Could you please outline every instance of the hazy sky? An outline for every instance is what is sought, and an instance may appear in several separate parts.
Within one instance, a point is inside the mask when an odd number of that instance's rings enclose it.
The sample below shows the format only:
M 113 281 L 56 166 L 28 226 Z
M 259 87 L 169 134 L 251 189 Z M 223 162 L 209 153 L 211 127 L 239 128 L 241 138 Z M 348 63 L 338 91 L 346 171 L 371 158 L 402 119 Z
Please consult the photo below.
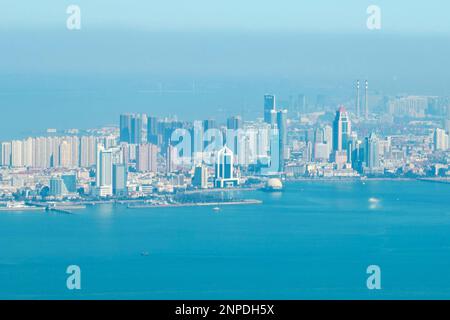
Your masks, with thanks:
M 225 116 L 238 113 L 250 118 L 261 115 L 263 94 L 270 92 L 278 95 L 278 102 L 304 92 L 314 101 L 317 94 L 325 94 L 345 103 L 354 96 L 355 79 L 369 79 L 371 91 L 389 95 L 401 93 L 450 96 L 450 18 L 450 0 L 411 1 L 401 0 L 366 1 L 362 0 L 277 0 L 166 0 L 162 1 L 136 0 L 83 0 L 73 1 L 51 0 L 0 0 L 0 108 L 2 117 L 6 119 L 0 127 L 0 139 L 24 135 L 50 127 L 65 128 L 77 127 L 86 128 L 116 123 L 120 112 L 145 112 L 158 116 L 177 115 L 182 119 Z M 72 3 L 81 7 L 81 30 L 70 31 L 66 28 L 67 8 Z M 374 4 L 381 8 L 381 30 L 367 30 L 367 7 Z M 191 93 L 194 82 L 197 91 Z
M 22 29 L 48 27 L 54 29 L 65 28 L 66 8 L 69 4 L 78 4 L 82 12 L 82 27 L 87 29 L 92 28 L 134 28 L 150 30 L 274 30 L 283 30 L 317 32 L 366 32 L 366 10 L 369 5 L 378 5 L 382 11 L 382 27 L 384 32 L 417 33 L 450 33 L 450 21 L 449 17 L 450 3 L 446 0 L 413 1 L 409 0 L 284 0 L 271 1 L 265 0 L 149 0 L 75 0 L 71 1 L 53 0 L 26 1 L 22 0 L 1 0 L 0 5 L 0 28 L 9 30 L 18 28 Z

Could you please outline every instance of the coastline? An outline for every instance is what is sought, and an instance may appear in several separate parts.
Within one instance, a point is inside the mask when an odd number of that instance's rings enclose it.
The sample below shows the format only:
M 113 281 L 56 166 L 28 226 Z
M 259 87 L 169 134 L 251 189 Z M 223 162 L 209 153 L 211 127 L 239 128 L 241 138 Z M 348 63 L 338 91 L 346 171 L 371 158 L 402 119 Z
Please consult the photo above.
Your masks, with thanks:
M 219 202 L 215 202 L 193 203 L 188 203 L 166 204 L 152 204 L 132 205 L 128 205 L 127 208 L 130 209 L 134 209 L 155 208 L 179 207 L 184 207 L 207 206 L 214 206 L 221 207 L 219 206 L 242 205 L 253 205 L 260 204 L 264 203 L 260 200 L 253 199 L 250 199 L 246 200 L 239 201 Z

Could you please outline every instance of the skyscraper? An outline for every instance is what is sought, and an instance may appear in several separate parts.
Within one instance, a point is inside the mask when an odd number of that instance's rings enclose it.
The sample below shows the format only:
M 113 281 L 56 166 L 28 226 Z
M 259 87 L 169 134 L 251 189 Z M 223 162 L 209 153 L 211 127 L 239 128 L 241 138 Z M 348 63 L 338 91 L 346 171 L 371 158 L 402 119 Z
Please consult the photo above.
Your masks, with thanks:
M 436 128 L 433 135 L 434 149 L 436 151 L 444 151 L 448 150 L 449 146 L 449 136 L 450 135 L 446 134 L 445 130 L 438 128 Z
M 130 114 L 122 114 L 124 115 L 120 115 L 120 142 L 125 142 L 130 143 L 131 141 L 131 119 L 132 115 Z
M 371 170 L 375 169 L 380 167 L 380 159 L 379 144 L 379 140 L 377 136 L 373 133 L 371 133 L 369 137 L 366 137 L 365 148 L 365 157 L 366 167 Z
M 343 106 L 341 106 L 336 113 L 335 119 L 333 123 L 333 151 L 345 151 L 347 148 L 348 140 L 350 136 L 351 132 L 351 125 L 349 117 L 347 112 Z
M 112 184 L 113 194 L 116 196 L 126 196 L 127 194 L 127 169 L 125 165 L 123 164 L 113 164 L 113 179 Z
M 1 150 L 0 165 L 2 166 L 9 167 L 11 164 L 11 143 L 9 142 L 2 142 L 1 145 Z
M 237 130 L 242 128 L 242 118 L 239 116 L 234 116 L 227 119 L 227 129 L 230 130 Z
M 22 145 L 22 141 L 20 140 L 13 140 L 11 144 L 12 144 L 11 149 L 11 166 L 14 167 L 22 167 L 23 165 L 23 160 L 22 153 L 23 155 Z
M 145 143 L 147 140 L 147 116 L 144 114 L 125 114 L 120 116 L 120 142 L 125 142 L 135 144 Z
M 92 136 L 83 136 L 80 140 L 80 166 L 83 167 L 90 167 L 96 164 L 96 155 L 97 153 L 96 148 L 97 146 L 96 137 Z
M 203 127 L 204 131 L 206 131 L 210 129 L 216 129 L 218 128 L 216 120 L 212 119 L 207 119 L 203 121 Z
M 198 188 L 205 189 L 208 187 L 208 172 L 206 167 L 202 165 L 200 165 L 194 168 L 194 175 L 192 180 L 192 184 L 193 186 Z
M 178 152 L 177 148 L 171 145 L 170 144 L 167 148 L 166 153 L 166 173 L 172 173 L 176 171 L 177 171 Z
M 103 146 L 99 145 L 98 150 L 96 170 L 96 195 L 102 197 L 112 196 L 113 192 L 112 187 L 112 176 L 113 158 L 113 154 L 112 150 L 105 150 Z
M 137 114 L 132 116 L 131 123 L 131 139 L 130 143 L 137 144 L 143 143 L 147 142 L 147 116 L 144 114 Z
M 158 129 L 158 119 L 155 117 L 148 117 L 147 122 L 147 141 L 152 144 L 157 145 L 159 144 Z
M 216 162 L 215 167 L 215 186 L 218 188 L 223 188 L 237 186 L 238 184 L 238 179 L 234 177 L 233 167 L 234 161 L 234 156 L 232 150 L 225 146 L 217 152 Z
M 288 158 L 287 141 L 287 110 L 281 110 L 277 112 L 277 127 L 279 131 L 279 160 L 280 158 L 279 167 L 279 172 L 283 172 L 284 170 L 284 163 L 289 157 Z
M 267 123 L 271 124 L 273 118 L 271 112 L 276 110 L 276 99 L 274 95 L 268 95 L 268 94 L 264 96 L 264 121 Z
M 157 155 L 158 149 L 156 145 L 150 144 L 141 144 L 137 146 L 136 153 L 136 169 L 140 172 L 150 172 L 157 173 Z

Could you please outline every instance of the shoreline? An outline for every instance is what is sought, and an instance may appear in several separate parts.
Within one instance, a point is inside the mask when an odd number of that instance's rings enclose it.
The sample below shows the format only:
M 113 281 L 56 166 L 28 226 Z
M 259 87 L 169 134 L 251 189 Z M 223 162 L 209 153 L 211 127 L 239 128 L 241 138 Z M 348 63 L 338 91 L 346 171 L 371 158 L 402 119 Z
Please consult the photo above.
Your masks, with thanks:
M 128 204 L 127 209 L 135 209 L 156 208 L 180 207 L 212 206 L 214 206 L 221 207 L 219 206 L 242 205 L 253 205 L 260 204 L 264 203 L 260 200 L 253 199 L 249 199 L 247 200 L 240 201 L 220 202 L 214 202 L 194 203 L 190 203 L 168 204 L 151 204 L 133 205 L 129 205 Z

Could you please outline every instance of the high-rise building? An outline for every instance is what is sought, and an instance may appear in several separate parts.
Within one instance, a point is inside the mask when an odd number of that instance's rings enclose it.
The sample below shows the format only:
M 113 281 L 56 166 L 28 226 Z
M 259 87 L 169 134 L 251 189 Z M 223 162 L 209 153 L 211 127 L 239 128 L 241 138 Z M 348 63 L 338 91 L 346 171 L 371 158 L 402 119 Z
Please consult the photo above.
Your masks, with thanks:
M 232 150 L 225 146 L 217 152 L 215 167 L 215 186 L 218 188 L 223 188 L 237 186 L 239 181 L 238 179 L 234 177 L 234 171 L 233 167 L 234 161 L 234 156 Z
M 59 166 L 64 168 L 68 168 L 72 165 L 71 161 L 72 155 L 72 150 L 71 146 L 68 141 L 64 140 L 59 146 Z
M 279 110 L 277 113 L 277 127 L 279 131 L 279 155 L 280 163 L 279 172 L 283 172 L 284 170 L 284 164 L 285 160 L 288 160 L 289 156 L 289 152 L 287 148 L 287 110 Z
M 450 134 L 450 103 L 447 107 L 446 117 L 444 122 L 445 122 L 444 126 L 446 131 Z
M 65 190 L 68 194 L 77 192 L 77 179 L 75 174 L 63 174 L 61 177 Z
M 172 173 L 178 170 L 177 162 L 178 160 L 178 152 L 177 148 L 171 145 L 170 144 L 167 148 L 166 153 L 166 173 Z
M 97 144 L 96 137 L 92 136 L 82 136 L 80 140 L 80 149 L 79 153 L 80 157 L 80 166 L 85 168 L 93 166 L 96 164 L 96 158 L 97 150 L 96 152 Z
M 0 161 L 1 161 L 0 165 L 3 166 L 7 167 L 11 166 L 11 142 L 2 142 L 1 145 L 1 154 Z
M 264 121 L 267 123 L 272 124 L 273 118 L 271 111 L 275 111 L 276 109 L 276 99 L 274 95 L 270 95 L 266 94 L 264 97 Z
M 336 113 L 335 119 L 333 123 L 333 151 L 345 151 L 347 148 L 348 141 L 351 134 L 351 123 L 347 112 L 343 106 L 341 106 Z
M 49 182 L 50 186 L 49 191 L 51 196 L 59 197 L 64 195 L 63 188 L 63 180 L 59 177 L 52 177 Z
M 235 130 L 242 129 L 242 118 L 239 116 L 234 116 L 227 119 L 227 129 L 230 130 Z
M 379 140 L 377 136 L 373 133 L 368 137 L 366 137 L 365 146 L 365 157 L 366 167 L 371 170 L 375 169 L 380 167 L 380 161 Z
M 218 128 L 216 120 L 212 119 L 207 119 L 203 121 L 203 125 L 204 131 L 206 131 L 210 129 L 216 129 Z
M 297 106 L 297 110 L 298 116 L 299 118 L 302 113 L 306 113 L 308 112 L 307 101 L 306 95 L 303 94 L 299 94 L 298 97 Z
M 194 168 L 194 175 L 192 181 L 192 185 L 195 187 L 199 188 L 204 189 L 208 188 L 208 172 L 206 167 L 202 165 L 200 165 Z
M 444 151 L 448 150 L 449 146 L 449 136 L 445 131 L 445 130 L 438 128 L 436 128 L 434 132 L 433 140 L 434 144 L 434 150 L 437 151 Z
M 113 157 L 113 150 L 105 150 L 103 146 L 99 145 L 97 149 L 98 149 L 97 161 L 96 172 L 96 195 L 102 197 L 113 196 L 112 183 L 112 179 Z
M 333 129 L 331 126 L 327 125 L 323 128 L 324 143 L 326 143 L 328 152 L 328 158 L 327 158 L 328 160 L 330 156 L 333 149 Z
M 150 172 L 157 173 L 157 160 L 158 146 L 151 144 L 139 144 L 136 149 L 136 169 L 140 172 Z
M 77 193 L 76 186 L 76 175 L 72 174 L 65 174 L 67 175 L 57 176 L 51 177 L 49 182 L 50 186 L 50 195 L 56 197 L 61 197 L 66 196 Z
M 23 158 L 22 153 L 23 155 L 23 144 L 21 140 L 14 140 L 12 141 L 11 154 L 11 166 L 14 167 L 21 167 L 24 165 Z
M 130 143 L 131 141 L 131 121 L 132 115 L 130 114 L 124 114 L 120 116 L 120 142 L 125 142 Z
M 147 116 L 144 114 L 125 114 L 120 116 L 120 142 L 125 142 L 135 144 L 139 144 L 147 142 Z
M 155 117 L 148 117 L 147 120 L 147 141 L 152 144 L 157 145 L 159 145 L 160 144 L 158 131 L 158 119 Z
M 125 165 L 123 164 L 113 164 L 113 179 L 112 184 L 113 194 L 116 196 L 126 196 L 127 194 L 127 169 Z

